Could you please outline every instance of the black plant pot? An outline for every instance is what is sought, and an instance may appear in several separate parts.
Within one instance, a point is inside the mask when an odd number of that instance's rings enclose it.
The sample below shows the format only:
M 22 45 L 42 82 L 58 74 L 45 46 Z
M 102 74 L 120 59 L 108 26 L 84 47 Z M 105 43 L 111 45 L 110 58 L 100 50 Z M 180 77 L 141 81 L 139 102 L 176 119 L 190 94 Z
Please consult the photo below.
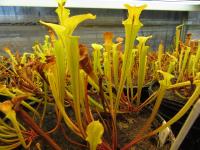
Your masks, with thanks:
M 187 100 L 180 100 L 180 97 L 176 96 L 173 94 L 171 94 L 169 97 L 170 91 L 167 96 L 166 94 L 163 100 L 159 109 L 159 114 L 167 121 L 169 120 L 185 105 L 186 101 Z M 183 142 L 180 147 L 180 150 L 195 150 L 200 149 L 200 116 L 199 116 L 193 125 Z M 188 116 L 191 110 L 191 108 L 184 116 L 171 126 L 171 128 L 175 136 L 177 136 L 181 128 Z M 152 83 L 152 84 L 149 88 L 149 94 L 151 94 L 156 90 L 159 88 L 159 83 L 156 81 Z M 172 91 L 170 92 L 172 93 Z
M 3 95 L 0 95 L 0 102 L 2 102 L 9 99 L 11 98 Z
M 140 101 L 143 102 L 149 97 L 149 90 L 148 90 L 151 84 L 152 83 L 147 83 L 149 84 L 144 85 L 142 88 Z M 137 88 L 139 87 L 135 86 L 133 88 L 133 94 L 134 96 L 137 92 Z M 127 92 L 127 88 L 123 88 L 125 89 L 123 90 L 126 95 Z M 130 95 L 131 93 L 129 88 L 129 90 L 129 96 L 132 96 Z

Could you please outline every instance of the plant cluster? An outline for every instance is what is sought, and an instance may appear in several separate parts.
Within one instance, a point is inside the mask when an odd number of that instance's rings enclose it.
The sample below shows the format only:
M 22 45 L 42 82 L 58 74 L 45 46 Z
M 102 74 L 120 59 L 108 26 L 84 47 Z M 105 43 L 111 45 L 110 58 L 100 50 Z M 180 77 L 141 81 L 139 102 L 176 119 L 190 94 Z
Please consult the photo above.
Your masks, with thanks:
M 197 47 L 191 40 L 190 34 L 184 42 L 181 39 L 181 26 L 176 27 L 175 45 L 174 50 L 168 52 L 164 51 L 163 43 L 161 42 L 156 53 L 149 51 L 149 46 L 145 43 L 153 37 L 151 36 L 138 36 L 139 31 L 143 25 L 139 19 L 141 12 L 145 9 L 146 5 L 140 7 L 125 5 L 128 10 L 128 17 L 123 23 L 125 30 L 125 38 L 118 37 L 115 43 L 113 41 L 114 35 L 110 32 L 104 32 L 104 44 L 99 44 L 95 43 L 91 44 L 93 50 L 91 59 L 88 49 L 85 45 L 79 43 L 79 36 L 74 36 L 73 32 L 80 23 L 88 19 L 95 19 L 97 16 L 90 14 L 83 14 L 75 16 L 70 16 L 70 10 L 65 8 L 65 0 L 58 0 L 58 6 L 56 10 L 59 20 L 58 24 L 49 23 L 40 21 L 41 24 L 47 27 L 49 34 L 45 35 L 44 42 L 35 44 L 31 53 L 13 54 L 9 48 L 4 49 L 9 56 L 9 58 L 2 56 L 0 66 L 0 95 L 5 97 L 1 99 L 0 110 L 3 113 L 0 119 L 0 150 L 9 150 L 14 149 L 21 145 L 26 149 L 30 147 L 39 136 L 45 139 L 53 149 L 60 150 L 60 146 L 52 139 L 50 135 L 61 127 L 63 123 L 75 134 L 89 143 L 84 145 L 72 140 L 68 137 L 67 139 L 74 144 L 94 150 L 99 149 L 112 150 L 116 150 L 118 146 L 117 115 L 125 113 L 136 113 L 140 111 L 149 104 L 153 104 L 152 113 L 133 140 L 121 147 L 121 150 L 126 150 L 130 148 L 135 144 L 158 133 L 178 120 L 185 114 L 198 98 L 200 94 L 200 64 L 199 60 L 200 56 L 200 45 Z M 187 102 L 179 112 L 165 124 L 154 130 L 149 132 L 150 125 L 154 120 L 164 96 L 168 90 L 172 90 L 180 96 L 185 97 Z M 43 124 L 49 105 L 55 108 L 57 123 L 55 127 L 49 131 L 43 131 Z M 159 89 L 150 95 L 147 100 L 141 102 L 142 87 L 150 83 L 155 80 L 158 80 L 160 85 Z M 107 124 L 102 114 L 108 114 L 110 124 Z M 109 141 L 102 135 L 107 131 L 110 135 Z M 69 115 L 68 110 L 73 109 L 73 116 Z M 133 88 L 137 85 L 137 92 L 133 94 Z M 40 150 L 40 143 L 35 143 L 35 146 Z M 136 39 L 139 43 L 136 45 Z M 64 133 L 66 137 L 68 133 Z

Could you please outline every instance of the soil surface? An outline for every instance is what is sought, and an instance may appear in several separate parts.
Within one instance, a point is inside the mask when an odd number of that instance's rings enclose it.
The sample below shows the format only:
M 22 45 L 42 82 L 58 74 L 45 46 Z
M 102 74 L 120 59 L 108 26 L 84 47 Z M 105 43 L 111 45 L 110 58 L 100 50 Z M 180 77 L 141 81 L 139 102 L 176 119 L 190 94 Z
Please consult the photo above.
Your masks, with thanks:
M 148 109 L 146 109 L 141 112 L 137 114 L 136 113 L 122 114 L 118 115 L 117 117 L 118 139 L 119 143 L 118 147 L 123 147 L 126 143 L 130 142 L 142 127 L 145 122 L 149 116 L 151 111 Z M 64 133 L 61 129 L 58 129 L 54 132 L 51 135 L 51 136 L 63 150 L 86 150 L 89 148 L 85 147 L 81 147 L 73 144 L 68 141 L 64 136 L 66 135 L 72 140 L 76 141 L 81 144 L 87 146 L 87 143 L 71 132 L 70 129 L 65 126 L 63 122 L 62 121 L 62 125 L 65 131 Z M 171 143 L 170 139 L 168 139 L 165 145 L 159 148 L 159 144 L 157 136 L 154 136 L 141 142 L 134 146 L 135 150 L 168 150 L 170 147 Z M 48 131 L 54 127 L 55 127 L 56 123 L 56 118 L 53 107 L 48 107 L 48 108 L 44 122 L 43 129 L 46 131 Z M 44 140 L 39 137 L 32 145 L 33 146 L 29 149 L 32 150 L 38 150 L 35 145 L 38 141 L 40 143 L 41 147 L 42 150 L 52 150 L 52 149 Z M 163 120 L 158 117 L 156 121 L 154 121 L 152 125 L 150 130 L 154 129 L 160 125 L 162 121 L 160 120 Z M 104 134 L 104 138 L 108 140 L 109 142 L 111 136 L 107 134 Z M 66 108 L 68 109 L 68 114 L 72 115 L 73 116 L 72 110 L 70 108 Z M 109 120 L 105 115 L 102 115 L 104 119 Z M 18 150 L 23 150 L 23 148 L 18 148 Z
M 118 140 L 120 141 L 120 147 L 129 142 L 133 139 L 138 132 L 143 126 L 150 115 L 151 111 L 149 109 L 145 109 L 138 114 L 132 113 L 119 116 L 118 120 L 119 138 Z M 134 147 L 135 150 L 169 150 L 170 148 L 171 142 L 168 138 L 165 145 L 160 147 L 159 144 L 158 136 L 157 135 L 147 139 L 140 142 L 136 145 Z M 156 128 L 161 125 L 161 123 L 163 120 L 161 118 L 157 117 L 155 121 L 152 124 L 150 129 L 148 130 L 150 131 Z

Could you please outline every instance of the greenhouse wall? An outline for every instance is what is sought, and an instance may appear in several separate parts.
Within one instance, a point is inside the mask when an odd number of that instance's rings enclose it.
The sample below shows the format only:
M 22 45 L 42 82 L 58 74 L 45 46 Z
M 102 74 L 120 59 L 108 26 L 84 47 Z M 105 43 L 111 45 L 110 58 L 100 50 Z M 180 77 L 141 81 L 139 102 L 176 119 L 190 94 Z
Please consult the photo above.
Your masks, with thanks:
M 55 8 L 40 8 L 30 7 L 32 8 L 24 7 L 0 7 L 0 48 L 7 46 L 13 49 L 17 49 L 21 51 L 26 51 L 31 49 L 31 45 L 36 41 L 42 41 L 44 33 L 46 33 L 46 29 L 37 22 L 41 19 L 48 22 L 57 22 L 57 18 L 54 12 Z M 175 27 L 183 23 L 188 24 L 185 28 L 184 33 L 188 31 L 194 33 L 194 38 L 199 38 L 198 33 L 200 20 L 195 18 L 200 18 L 199 12 L 194 12 L 190 13 L 186 12 L 160 11 L 148 11 L 143 12 L 141 19 L 144 25 L 144 26 L 140 32 L 140 35 L 153 35 L 153 39 L 149 43 L 155 51 L 157 49 L 156 45 L 162 40 L 164 43 L 166 49 L 170 49 L 172 45 L 175 31 Z M 103 32 L 108 31 L 112 31 L 115 35 L 115 37 L 119 36 L 124 37 L 124 30 L 122 24 L 122 20 L 126 19 L 126 10 L 96 9 L 79 9 L 75 8 L 70 10 L 72 15 L 83 13 L 92 13 L 97 15 L 97 19 L 84 22 L 79 27 L 75 32 L 75 35 L 81 35 L 81 43 L 84 43 L 88 45 L 94 42 L 102 43 L 103 36 Z

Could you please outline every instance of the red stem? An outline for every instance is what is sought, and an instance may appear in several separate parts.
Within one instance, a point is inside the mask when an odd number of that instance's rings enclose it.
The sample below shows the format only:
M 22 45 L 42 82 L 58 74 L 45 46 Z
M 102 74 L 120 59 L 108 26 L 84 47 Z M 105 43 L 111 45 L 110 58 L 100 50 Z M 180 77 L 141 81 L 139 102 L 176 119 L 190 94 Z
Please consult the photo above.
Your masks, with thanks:
M 154 131 L 151 132 L 143 136 L 139 136 L 135 139 L 134 139 L 129 143 L 127 144 L 122 148 L 119 150 L 129 150 L 127 149 L 131 148 L 131 146 L 132 146 L 143 140 L 152 136 L 156 134 L 152 132 Z
M 82 147 L 87 148 L 87 146 L 79 143 L 69 138 L 65 133 L 63 126 L 60 124 L 60 128 L 63 134 L 65 139 L 71 143 L 78 146 Z
M 20 106 L 20 104 L 16 104 L 14 108 L 14 109 L 17 113 L 17 114 L 21 116 L 21 117 L 27 125 L 29 125 L 34 131 L 45 139 L 54 150 L 62 150 L 53 139 L 38 126 L 28 113 L 25 112 Z

